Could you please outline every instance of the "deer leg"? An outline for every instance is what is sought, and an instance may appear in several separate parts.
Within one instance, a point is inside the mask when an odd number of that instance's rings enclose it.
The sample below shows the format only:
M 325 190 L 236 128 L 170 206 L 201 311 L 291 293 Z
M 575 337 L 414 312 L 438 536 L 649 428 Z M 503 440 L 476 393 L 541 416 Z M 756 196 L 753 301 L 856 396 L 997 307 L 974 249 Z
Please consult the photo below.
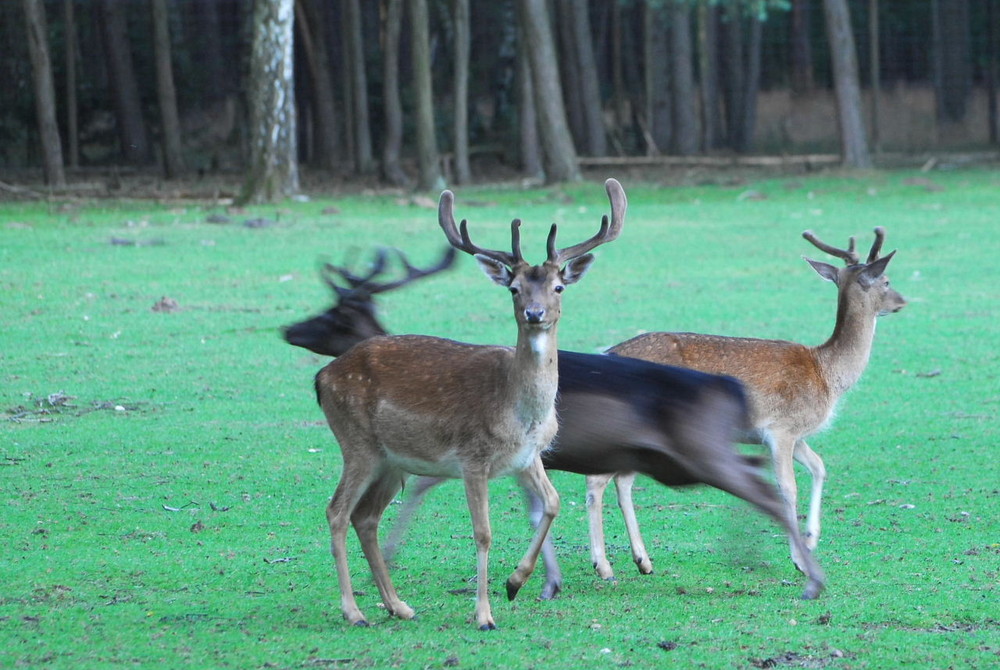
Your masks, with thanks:
M 812 479 L 812 486 L 804 540 L 809 551 L 815 550 L 818 545 L 821 528 L 820 522 L 822 495 L 823 489 L 827 475 L 824 463 L 820 456 L 807 445 L 803 439 L 796 442 L 794 454 L 795 460 L 804 465 L 810 472 Z
M 507 599 L 513 600 L 536 566 L 538 556 L 554 519 L 558 514 L 560 503 L 558 494 L 547 477 L 540 457 L 536 456 L 532 464 L 518 475 L 522 486 L 540 498 L 542 502 L 542 514 L 534 536 L 526 553 L 506 583 Z
M 467 471 L 464 475 L 465 492 L 471 516 L 477 553 L 477 579 L 476 622 L 480 630 L 496 630 L 496 625 L 492 616 L 488 593 L 488 558 L 492 536 L 489 516 L 488 479 L 484 472 L 471 473 Z
M 793 456 L 795 445 L 795 439 L 787 435 L 773 435 L 769 441 L 778 490 L 782 497 L 784 502 L 786 514 L 793 526 L 798 530 L 797 503 L 797 486 L 795 477 Z M 803 542 L 795 542 L 794 538 L 790 536 L 790 542 L 791 556 L 794 564 L 801 572 L 806 573 L 806 564 L 802 550 L 805 546 Z M 797 531 L 795 537 L 800 536 Z
M 349 467 L 346 451 L 344 470 L 333 497 L 327 507 L 326 514 L 331 534 L 331 550 L 335 563 L 341 599 L 342 616 L 352 625 L 367 626 L 368 622 L 358 607 L 355 598 L 347 561 L 346 536 L 352 514 L 358 502 L 369 486 L 374 473 L 364 471 L 364 466 Z
M 599 576 L 606 580 L 614 580 L 614 574 L 606 555 L 606 546 L 603 528 L 603 495 L 608 484 L 614 475 L 610 474 L 586 476 L 587 491 L 586 498 L 586 504 L 588 512 L 591 556 L 592 563 Z
M 615 475 L 615 481 L 619 507 L 623 516 L 629 538 L 632 551 L 633 559 L 641 574 L 651 574 L 653 569 L 641 535 L 639 529 L 632 496 L 632 490 L 636 476 L 634 473 L 619 473 Z
M 546 577 L 539 599 L 548 600 L 557 596 L 562 587 L 562 577 L 551 535 L 547 534 L 541 550 Z M 537 529 L 543 514 L 543 502 L 538 496 L 526 491 L 529 507 L 529 517 L 533 528 Z
M 411 619 L 416 612 L 400 599 L 393 585 L 378 542 L 378 526 L 385 509 L 401 487 L 404 477 L 402 473 L 390 468 L 372 483 L 357 505 L 352 516 L 352 521 L 387 612 L 402 619 Z
M 383 544 L 383 555 L 388 564 L 392 564 L 401 542 L 412 520 L 414 515 L 421 505 L 426 494 L 433 487 L 443 482 L 444 478 L 422 476 L 417 478 L 411 492 L 398 513 L 387 538 Z

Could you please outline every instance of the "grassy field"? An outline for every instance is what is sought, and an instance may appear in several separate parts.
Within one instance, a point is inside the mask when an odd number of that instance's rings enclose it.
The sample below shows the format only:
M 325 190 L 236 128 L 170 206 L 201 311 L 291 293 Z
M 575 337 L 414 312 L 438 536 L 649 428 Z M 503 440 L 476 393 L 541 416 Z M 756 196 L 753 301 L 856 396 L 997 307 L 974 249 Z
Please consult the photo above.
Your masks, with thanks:
M 561 668 L 654 667 L 994 668 L 1000 664 L 1000 468 L 998 454 L 1000 299 L 1000 174 L 991 170 L 794 177 L 685 188 L 622 181 L 631 203 L 621 239 L 600 249 L 591 273 L 565 293 L 561 348 L 595 352 L 644 330 L 687 330 L 821 342 L 832 332 L 836 292 L 799 257 L 827 259 L 800 237 L 807 227 L 837 246 L 853 234 L 867 250 L 874 225 L 886 226 L 893 284 L 911 304 L 880 322 L 871 363 L 860 384 L 843 400 L 835 425 L 810 441 L 829 469 L 819 556 L 829 587 L 818 601 L 798 601 L 803 582 L 788 560 L 786 541 L 772 523 L 736 499 L 711 489 L 671 490 L 641 480 L 636 502 L 656 572 L 642 577 L 632 567 L 622 524 L 609 494 L 608 535 L 618 582 L 601 582 L 589 567 L 582 477 L 555 474 L 564 505 L 553 531 L 565 574 L 565 591 L 556 601 L 540 602 L 538 574 L 511 604 L 501 588 L 531 535 L 514 481 L 492 484 L 492 592 L 499 632 L 479 633 L 472 624 L 475 555 L 461 485 L 444 485 L 429 496 L 392 573 L 402 597 L 419 612 L 413 622 L 386 618 L 354 536 L 349 544 L 360 605 L 374 625 L 364 630 L 342 622 L 323 509 L 338 480 L 340 455 L 312 395 L 312 377 L 326 360 L 281 342 L 279 328 L 326 307 L 331 298 L 314 271 L 318 257 L 366 259 L 374 244 L 398 245 L 418 264 L 432 262 L 444 244 L 433 208 L 405 196 L 357 194 L 237 212 L 190 203 L 106 202 L 0 204 L 0 467 L 0 668 L 196 667 L 201 668 Z M 507 296 L 463 257 L 453 270 L 383 297 L 382 320 L 393 332 L 418 332 L 475 342 L 512 344 L 515 331 Z M 608 205 L 600 182 L 549 189 L 457 188 L 456 209 L 482 246 L 506 247 L 511 217 L 521 217 L 527 259 L 541 260 L 547 224 L 556 220 L 566 244 L 593 234 Z M 153 310 L 166 297 L 177 309 Z

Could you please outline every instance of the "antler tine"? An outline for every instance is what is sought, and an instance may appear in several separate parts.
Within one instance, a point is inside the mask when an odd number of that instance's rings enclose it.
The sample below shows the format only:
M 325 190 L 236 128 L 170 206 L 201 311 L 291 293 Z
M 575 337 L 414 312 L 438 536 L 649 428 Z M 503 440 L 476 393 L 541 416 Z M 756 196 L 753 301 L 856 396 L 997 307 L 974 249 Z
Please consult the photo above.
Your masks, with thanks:
M 821 250 L 831 255 L 839 258 L 843 260 L 849 265 L 853 265 L 859 263 L 859 258 L 855 250 L 855 239 L 852 235 L 849 240 L 849 244 L 846 250 L 837 248 L 827 244 L 818 239 L 810 229 L 802 233 L 802 236 L 808 241 Z
M 454 202 L 454 195 L 450 190 L 445 190 L 441 194 L 439 202 L 439 224 L 451 246 L 471 255 L 481 254 L 510 266 L 514 265 L 517 259 L 512 255 L 506 252 L 481 248 L 472 243 L 467 230 L 467 221 L 463 219 L 460 226 L 456 226 L 453 210 Z
M 369 293 L 374 294 L 383 292 L 403 286 L 413 281 L 442 271 L 451 267 L 456 256 L 456 250 L 452 247 L 447 247 L 441 259 L 436 264 L 424 269 L 418 268 L 411 264 L 402 250 L 394 249 L 406 271 L 406 275 L 398 280 L 381 284 L 368 286 Z
M 376 250 L 376 256 L 370 271 L 364 276 L 356 275 L 346 267 L 336 266 L 328 262 L 324 264 L 325 281 L 332 286 L 334 285 L 329 275 L 334 273 L 339 275 L 349 284 L 352 289 L 358 289 L 363 287 L 367 287 L 376 276 L 384 272 L 387 261 L 387 250 L 381 247 Z
M 866 262 L 869 264 L 877 260 L 878 260 L 885 237 L 885 228 L 879 226 L 874 229 L 875 238 Z
M 623 227 L 627 205 L 627 198 L 621 185 L 615 178 L 608 178 L 605 183 L 606 191 L 608 195 L 612 212 L 610 222 L 607 215 L 603 216 L 599 232 L 589 239 L 581 243 L 556 251 L 554 247 L 555 227 L 550 233 L 549 260 L 558 264 L 583 255 L 600 245 L 614 240 L 619 236 Z

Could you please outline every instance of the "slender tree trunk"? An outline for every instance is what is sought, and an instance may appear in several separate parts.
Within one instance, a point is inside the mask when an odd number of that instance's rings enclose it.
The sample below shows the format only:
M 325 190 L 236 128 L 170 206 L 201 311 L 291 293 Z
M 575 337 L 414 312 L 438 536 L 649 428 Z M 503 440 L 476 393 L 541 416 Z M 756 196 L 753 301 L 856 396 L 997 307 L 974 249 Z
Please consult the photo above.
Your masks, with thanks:
M 368 106 L 367 81 L 362 30 L 361 11 L 359 0 L 344 0 L 342 7 L 347 55 L 347 74 L 351 91 L 350 103 L 353 109 L 351 116 L 352 124 L 350 132 L 354 135 L 355 162 L 357 169 L 362 173 L 369 173 L 376 169 L 373 154 Z
M 418 186 L 424 190 L 439 190 L 444 187 L 445 182 L 441 173 L 440 160 L 435 132 L 435 120 L 431 71 L 428 9 L 426 0 L 408 0 L 410 12 L 411 28 L 412 63 L 416 101 L 416 131 L 419 171 Z
M 881 134 L 880 125 L 881 76 L 880 67 L 879 5 L 878 0 L 869 0 L 869 41 L 870 63 L 871 119 L 871 144 L 876 155 L 880 153 Z
M 47 26 L 42 0 L 22 0 L 26 21 L 26 32 L 32 69 L 35 96 L 37 121 L 42 142 L 44 170 L 46 182 L 51 186 L 62 187 L 66 185 L 61 143 L 58 127 L 55 103 L 55 94 L 48 43 Z
M 525 175 L 530 179 L 535 179 L 544 181 L 545 177 L 540 147 L 533 81 L 530 60 L 526 51 L 522 46 L 517 55 L 517 71 L 518 109 L 521 167 Z M 520 42 L 524 45 L 523 30 L 519 31 Z
M 871 168 L 872 162 L 867 141 L 862 108 L 856 51 L 851 28 L 849 12 L 846 0 L 824 0 L 828 40 L 831 46 L 831 50 L 843 160 L 844 166 L 856 168 Z
M 997 23 L 998 15 L 996 4 L 996 0 L 988 0 L 987 11 L 987 84 L 988 106 L 989 140 L 992 145 L 1000 144 L 1000 116 L 997 99 L 998 87 L 998 77 L 1000 77 L 1000 67 L 997 41 L 998 35 Z
M 581 101 L 585 123 L 587 152 L 592 156 L 604 156 L 607 152 L 607 144 L 600 84 L 593 46 L 593 39 L 589 15 L 589 3 L 585 0 L 575 0 L 572 17 L 573 40 L 580 72 L 579 80 Z
M 158 99 L 163 127 L 163 142 L 165 175 L 168 180 L 178 177 L 184 170 L 180 125 L 171 58 L 171 49 L 166 0 L 150 0 L 154 33 L 154 45 Z
M 709 153 L 718 147 L 723 133 L 720 112 L 719 79 L 718 46 L 718 8 L 702 2 L 699 6 L 699 68 L 701 81 L 702 151 Z
M 725 9 L 721 22 L 721 32 L 723 52 L 721 63 L 722 94 L 725 111 L 726 142 L 729 147 L 736 150 L 740 146 L 745 94 L 744 46 L 740 8 L 730 6 Z
M 668 22 L 670 34 L 670 60 L 673 68 L 670 79 L 674 129 L 672 134 L 674 139 L 673 146 L 674 152 L 680 155 L 692 155 L 698 152 L 697 120 L 695 106 L 695 93 L 693 55 L 690 27 L 690 10 L 686 0 L 673 1 L 668 8 Z
M 755 134 L 757 113 L 757 102 L 760 84 L 761 64 L 762 32 L 762 23 L 757 13 L 751 13 L 747 20 L 747 33 L 746 50 L 744 54 L 745 67 L 742 110 L 742 116 L 740 120 L 739 142 L 734 146 L 738 152 L 748 152 L 752 147 Z
M 254 4 L 252 45 L 248 99 L 250 108 L 250 164 L 239 202 L 244 204 L 279 201 L 297 192 L 299 188 L 296 136 L 296 115 L 293 73 L 293 38 L 294 0 L 256 0 Z
M 939 120 L 951 122 L 961 122 L 966 116 L 969 96 L 972 86 L 971 41 L 969 15 L 969 0 L 948 0 L 944 2 L 937 2 L 934 19 L 940 32 L 939 49 L 935 49 L 934 58 L 939 63 L 940 73 L 939 84 L 937 92 L 938 100 Z
M 547 177 L 550 182 L 576 181 L 581 179 L 576 151 L 567 124 L 552 31 L 545 0 L 520 0 L 522 10 L 520 14 L 524 29 L 525 40 L 522 46 L 527 52 L 530 59 L 538 121 Z
M 325 25 L 311 0 L 295 0 L 296 21 L 309 68 L 312 85 L 312 101 L 315 132 L 314 141 L 314 163 L 319 167 L 329 170 L 336 168 L 339 157 L 339 144 L 337 136 L 337 119 L 336 104 L 333 87 L 333 78 L 327 44 Z
M 669 66 L 671 62 L 667 42 L 668 33 L 666 9 L 662 4 L 646 2 L 644 9 L 645 13 L 643 24 L 644 28 L 645 92 L 646 106 L 645 115 L 647 131 L 652 143 L 647 142 L 647 154 L 652 155 L 668 152 L 673 144 L 673 126 L 672 93 L 670 89 Z
M 77 29 L 75 15 L 74 0 L 64 0 L 65 42 L 66 53 L 65 58 L 66 78 L 65 83 L 66 113 L 67 159 L 69 167 L 74 168 L 79 165 L 79 144 L 77 90 Z
M 468 129 L 468 87 L 470 40 L 470 27 L 469 0 L 454 0 L 455 47 L 454 104 L 454 154 L 456 179 L 459 184 L 469 184 L 472 180 L 469 152 Z
M 109 84 L 115 105 L 118 130 L 122 153 L 127 162 L 136 165 L 144 165 L 151 162 L 152 156 L 132 59 L 132 50 L 128 38 L 125 12 L 128 5 L 117 0 L 102 0 L 99 5 L 103 30 L 105 58 L 109 76 Z
M 403 5 L 403 0 L 386 0 L 383 42 L 383 103 L 385 128 L 382 155 L 382 170 L 384 178 L 390 183 L 396 186 L 409 186 L 411 181 L 401 166 L 401 151 L 403 136 L 403 115 L 399 89 L 399 52 Z
M 802 94 L 812 90 L 814 86 L 813 66 L 810 27 L 811 6 L 812 0 L 793 0 L 791 10 L 790 44 L 791 48 L 790 69 L 790 82 L 793 93 Z
M 574 4 L 577 0 L 557 0 L 554 4 L 556 20 L 554 28 L 558 47 L 558 60 L 560 67 L 560 80 L 563 86 L 568 125 L 575 144 L 585 151 L 587 146 L 587 135 L 586 120 L 584 116 L 584 104 L 582 99 L 581 70 L 578 60 L 575 41 L 576 37 L 573 27 Z

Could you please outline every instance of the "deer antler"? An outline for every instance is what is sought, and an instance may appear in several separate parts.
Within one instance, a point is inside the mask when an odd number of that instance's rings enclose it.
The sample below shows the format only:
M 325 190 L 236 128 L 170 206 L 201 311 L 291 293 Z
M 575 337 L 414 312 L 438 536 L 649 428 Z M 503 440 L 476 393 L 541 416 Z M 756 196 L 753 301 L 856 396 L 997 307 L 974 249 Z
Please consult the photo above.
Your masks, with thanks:
M 853 236 L 849 238 L 849 244 L 846 250 L 837 248 L 820 241 L 810 229 L 802 233 L 803 237 L 819 249 L 831 255 L 844 260 L 847 265 L 854 265 L 858 264 L 860 260 L 855 250 L 855 239 Z
M 394 249 L 406 271 L 406 276 L 397 280 L 381 284 L 370 283 L 365 287 L 371 295 L 394 289 L 405 285 L 413 281 L 442 271 L 451 267 L 456 256 L 456 250 L 451 247 L 447 247 L 442 257 L 436 264 L 424 269 L 413 266 L 402 251 L 398 249 Z
M 483 255 L 511 267 L 524 260 L 521 258 L 518 229 L 521 221 L 515 218 L 511 225 L 513 254 L 497 250 L 484 249 L 473 244 L 467 230 L 467 220 L 463 219 L 457 228 L 453 212 L 454 200 L 454 195 L 450 190 L 446 190 L 441 193 L 439 204 L 439 223 L 448 241 L 454 248 L 465 252 L 471 255 Z
M 586 241 L 556 251 L 555 247 L 556 225 L 552 226 L 547 243 L 548 253 L 548 261 L 560 265 L 564 262 L 583 255 L 600 245 L 614 240 L 618 237 L 623 227 L 627 203 L 627 199 L 620 183 L 615 178 L 608 178 L 605 183 L 606 190 L 610 201 L 612 212 L 610 223 L 607 215 L 603 216 L 599 232 Z
M 870 264 L 876 260 L 878 260 L 885 237 L 885 231 L 883 227 L 879 226 L 874 229 L 875 238 L 867 259 L 867 263 Z

